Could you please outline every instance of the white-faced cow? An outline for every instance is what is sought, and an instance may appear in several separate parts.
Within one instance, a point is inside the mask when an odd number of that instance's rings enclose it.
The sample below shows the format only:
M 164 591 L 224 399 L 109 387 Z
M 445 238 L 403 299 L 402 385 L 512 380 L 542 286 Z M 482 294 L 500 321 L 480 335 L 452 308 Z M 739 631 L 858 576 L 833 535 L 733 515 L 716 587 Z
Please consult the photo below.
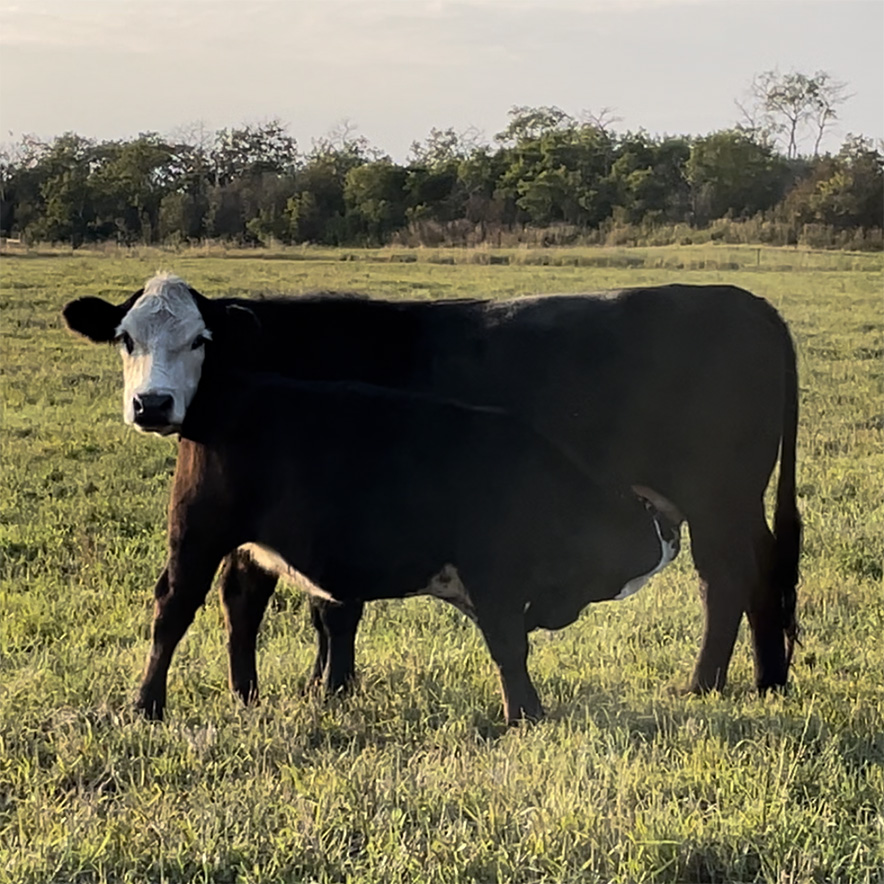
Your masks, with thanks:
M 260 300 L 230 298 L 207 299 L 177 278 L 161 274 L 119 307 L 94 297 L 72 301 L 63 312 L 69 327 L 95 341 L 120 341 L 125 366 L 124 414 L 137 428 L 162 433 L 177 433 L 198 385 L 210 384 L 230 369 L 274 373 L 304 380 L 357 381 L 506 409 L 552 442 L 598 484 L 615 487 L 645 486 L 673 502 L 689 523 L 694 561 L 700 575 L 707 622 L 690 689 L 697 692 L 723 688 L 740 620 L 747 613 L 752 635 L 758 689 L 785 686 L 796 634 L 796 588 L 802 528 L 795 501 L 797 382 L 794 347 L 784 322 L 770 304 L 737 287 L 676 285 L 632 289 L 606 295 L 549 296 L 499 301 L 388 302 L 333 294 Z M 246 701 L 256 695 L 255 636 L 277 577 L 240 552 L 227 558 L 220 583 L 229 629 L 231 684 Z M 354 639 L 365 595 L 339 606 L 312 599 L 311 610 L 320 645 L 314 672 L 333 691 L 352 678 Z M 780 451 L 773 531 L 766 524 L 763 496 Z M 162 364 L 159 382 L 147 381 L 154 358 Z M 158 599 L 158 617 L 174 596 L 172 591 Z
M 539 718 L 543 711 L 527 670 L 528 632 L 539 627 L 558 629 L 574 621 L 588 602 L 628 596 L 677 555 L 679 514 L 663 501 L 663 513 L 629 492 L 597 486 L 551 444 L 503 412 L 437 400 L 429 396 L 359 384 L 298 381 L 255 373 L 237 373 L 201 386 L 184 420 L 170 507 L 167 564 L 157 584 L 158 609 L 151 652 L 138 704 L 150 717 L 161 717 L 165 706 L 167 671 L 173 651 L 204 599 L 221 558 L 242 547 L 271 569 L 305 575 L 319 597 L 332 604 L 429 593 L 452 603 L 477 622 L 499 671 L 507 722 Z

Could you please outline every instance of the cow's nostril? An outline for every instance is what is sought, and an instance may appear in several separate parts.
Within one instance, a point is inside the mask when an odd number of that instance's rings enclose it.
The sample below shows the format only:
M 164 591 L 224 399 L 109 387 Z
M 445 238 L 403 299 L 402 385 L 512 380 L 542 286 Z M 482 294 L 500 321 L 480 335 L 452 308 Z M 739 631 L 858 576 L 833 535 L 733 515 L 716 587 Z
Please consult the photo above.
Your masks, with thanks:
M 135 422 L 143 426 L 160 426 L 166 424 L 174 404 L 173 396 L 166 394 L 141 394 L 133 397 L 133 407 Z

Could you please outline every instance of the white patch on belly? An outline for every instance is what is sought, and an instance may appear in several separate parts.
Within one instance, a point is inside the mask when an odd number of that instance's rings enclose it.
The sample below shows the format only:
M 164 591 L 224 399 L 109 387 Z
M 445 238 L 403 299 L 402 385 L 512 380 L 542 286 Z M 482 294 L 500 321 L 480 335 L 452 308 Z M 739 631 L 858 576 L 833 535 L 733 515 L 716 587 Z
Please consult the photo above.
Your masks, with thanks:
M 472 620 L 476 621 L 476 612 L 471 599 L 459 576 L 457 569 L 452 564 L 446 564 L 438 574 L 433 577 L 425 588 L 416 592 L 415 595 L 429 595 L 445 601 L 453 605 Z
M 266 570 L 274 573 L 281 578 L 296 583 L 298 587 L 312 595 L 328 601 L 337 601 L 328 592 L 317 586 L 295 569 L 287 562 L 272 548 L 256 543 L 246 543 L 239 548 L 248 553 L 255 563 Z
M 655 568 L 645 574 L 630 580 L 612 600 L 623 600 L 638 592 L 652 576 L 662 570 L 674 559 L 678 552 L 679 546 L 677 537 L 671 541 L 665 541 L 662 536 L 659 525 L 655 518 L 654 526 L 661 545 L 661 559 Z

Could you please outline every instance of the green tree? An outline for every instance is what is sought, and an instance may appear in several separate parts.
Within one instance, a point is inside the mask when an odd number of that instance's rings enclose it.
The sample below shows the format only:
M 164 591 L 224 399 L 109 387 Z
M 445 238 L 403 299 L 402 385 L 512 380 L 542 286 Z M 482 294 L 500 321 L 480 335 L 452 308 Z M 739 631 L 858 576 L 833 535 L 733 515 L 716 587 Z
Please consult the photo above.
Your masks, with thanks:
M 25 232 L 39 220 L 44 208 L 43 197 L 41 192 L 42 174 L 41 162 L 51 147 L 32 136 L 25 135 L 15 144 L 5 146 L 0 153 L 0 235 L 11 236 Z
M 678 221 L 683 219 L 690 208 L 690 186 L 686 177 L 686 165 L 691 152 L 689 142 L 683 138 L 654 139 L 642 132 L 621 135 L 616 148 L 616 158 L 612 165 L 610 178 L 616 193 L 615 199 L 618 216 L 633 224 L 645 221 Z
M 406 192 L 407 216 L 410 223 L 428 220 L 445 223 L 464 217 L 468 194 L 459 174 L 461 166 L 479 147 L 477 132 L 471 130 L 460 135 L 452 128 L 442 130 L 433 128 L 423 143 L 413 141 L 410 152 L 405 188 Z
M 288 202 L 295 190 L 295 180 L 293 176 L 276 175 L 268 172 L 260 176 L 253 176 L 239 182 L 243 195 L 243 201 L 247 239 L 267 244 L 272 240 L 291 241 L 291 226 L 287 210 Z
M 818 223 L 830 225 L 839 230 L 854 228 L 884 228 L 884 154 L 874 146 L 871 140 L 858 136 L 849 136 L 836 157 L 825 157 L 816 161 L 807 177 L 797 184 L 785 200 L 785 211 L 794 224 Z
M 285 211 L 291 239 L 300 242 L 312 242 L 334 245 L 344 244 L 351 236 L 347 218 L 348 207 L 345 197 L 345 183 L 351 170 L 380 157 L 363 137 L 354 135 L 352 127 L 345 122 L 326 137 L 318 140 L 294 179 L 294 192 L 288 200 Z
M 759 143 L 744 132 L 737 130 L 725 130 L 694 140 L 686 166 L 687 178 L 691 187 L 693 215 L 697 222 L 704 224 L 711 220 L 729 215 L 735 217 L 746 217 L 768 209 L 781 200 L 793 176 L 788 162 L 780 156 L 775 155 L 770 147 Z
M 344 195 L 352 230 L 367 242 L 375 244 L 383 243 L 391 233 L 405 225 L 405 186 L 407 178 L 407 171 L 387 160 L 358 165 L 347 173 L 344 188 Z
M 105 143 L 101 147 L 101 162 L 93 171 L 91 178 L 97 204 L 97 222 L 101 228 L 123 242 L 153 242 L 159 231 L 159 217 L 161 201 L 177 184 L 173 166 L 174 150 L 155 133 L 143 133 L 135 140 Z
M 592 124 L 577 124 L 568 117 L 540 130 L 537 126 L 519 126 L 518 130 L 530 133 L 502 151 L 506 161 L 506 168 L 500 178 L 497 192 L 508 200 L 518 211 L 513 219 L 543 226 L 558 222 L 595 227 L 611 214 L 615 192 L 608 175 L 615 146 L 609 133 Z M 558 118 L 541 114 L 540 119 L 552 123 Z
M 435 169 L 442 167 L 447 168 L 460 162 L 479 147 L 478 131 L 470 129 L 463 133 L 457 133 L 452 127 L 443 130 L 433 127 L 424 142 L 413 141 L 408 159 L 411 166 Z
M 245 227 L 246 223 L 241 190 L 235 181 L 229 184 L 210 187 L 207 196 L 207 206 L 205 220 L 205 227 L 207 235 L 213 238 L 224 239 L 243 240 L 245 235 Z
M 173 192 L 164 196 L 160 203 L 158 217 L 158 238 L 162 241 L 190 241 L 199 240 L 205 233 L 205 218 L 208 208 L 208 199 L 206 195 L 181 192 Z
M 97 148 L 95 142 L 72 133 L 57 137 L 40 158 L 34 170 L 38 178 L 41 204 L 39 213 L 28 225 L 27 232 L 35 238 L 50 241 L 68 241 L 75 249 L 90 238 L 95 217 L 93 188 L 90 181 L 90 165 L 97 160 Z
M 491 151 L 485 147 L 478 147 L 459 163 L 458 170 L 458 183 L 464 194 L 464 206 L 463 213 L 466 220 L 474 224 L 481 224 L 485 230 L 488 225 L 503 224 L 507 209 L 507 197 L 501 186 L 501 181 L 507 169 L 508 159 L 505 151 Z
M 295 241 L 320 243 L 335 245 L 343 242 L 343 221 L 346 210 L 344 195 L 344 182 L 348 165 L 335 155 L 325 152 L 311 157 L 296 177 L 294 193 L 287 202 L 286 210 L 291 238 Z
M 576 122 L 569 115 L 559 108 L 554 106 L 513 106 L 508 113 L 510 121 L 506 128 L 495 136 L 496 140 L 504 144 L 516 144 L 520 142 L 532 141 L 536 140 L 545 134 L 555 130 L 572 128 Z
M 458 172 L 460 165 L 456 160 L 444 165 L 438 164 L 430 168 L 419 166 L 410 166 L 407 170 L 405 185 L 406 213 L 409 220 L 414 221 L 429 219 L 440 222 L 449 222 L 464 215 L 466 195 L 460 184 Z
M 287 175 L 293 173 L 299 165 L 299 157 L 296 140 L 287 133 L 286 128 L 279 120 L 272 120 L 267 123 L 220 130 L 216 133 L 214 145 L 209 154 L 208 159 L 215 186 L 223 185 L 242 178 L 272 173 Z

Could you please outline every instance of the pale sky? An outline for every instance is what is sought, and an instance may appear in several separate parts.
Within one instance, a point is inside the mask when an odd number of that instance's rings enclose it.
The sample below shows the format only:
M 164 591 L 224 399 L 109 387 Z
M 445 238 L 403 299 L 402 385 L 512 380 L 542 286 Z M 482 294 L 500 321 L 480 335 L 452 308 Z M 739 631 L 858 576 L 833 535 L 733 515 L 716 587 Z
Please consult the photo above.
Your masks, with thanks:
M 488 140 L 505 126 L 511 105 L 556 105 L 572 115 L 613 107 L 621 130 L 643 128 L 653 133 L 700 134 L 734 125 L 739 115 L 734 104 L 756 73 L 768 69 L 829 72 L 853 93 L 824 147 L 835 151 L 848 131 L 884 138 L 884 2 L 880 0 L 176 0 L 0 0 L 0 142 L 17 141 L 24 132 L 47 138 L 69 131 L 100 139 L 132 137 L 145 130 L 166 134 L 199 121 L 209 130 L 280 118 L 304 150 L 343 119 L 349 119 L 372 144 L 402 161 L 412 141 L 424 139 L 431 127 L 480 130 Z

